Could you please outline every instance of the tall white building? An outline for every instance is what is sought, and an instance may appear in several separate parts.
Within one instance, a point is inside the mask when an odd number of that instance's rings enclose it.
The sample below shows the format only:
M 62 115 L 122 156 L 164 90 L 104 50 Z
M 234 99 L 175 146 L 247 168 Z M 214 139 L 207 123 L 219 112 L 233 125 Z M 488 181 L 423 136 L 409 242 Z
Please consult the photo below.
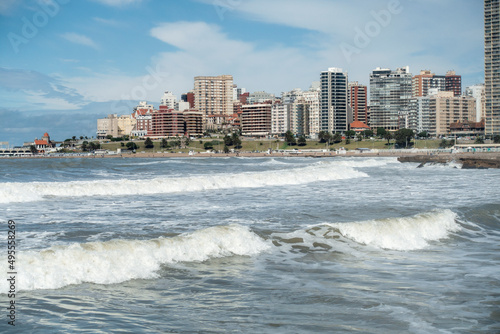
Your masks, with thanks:
M 288 104 L 276 103 L 272 105 L 271 114 L 271 133 L 277 135 L 281 135 L 286 133 L 290 128 L 290 105 Z
M 476 122 L 480 122 L 481 120 L 485 118 L 485 110 L 484 106 L 485 102 L 485 85 L 483 84 L 477 84 L 479 85 L 475 85 L 467 87 L 466 86 L 465 95 L 467 96 L 474 97 L 476 100 Z
M 320 79 L 321 90 L 320 97 L 320 130 L 330 132 L 343 132 L 347 131 L 351 118 L 348 114 L 348 98 L 347 94 L 348 84 L 348 74 L 339 68 L 330 68 L 326 71 L 321 72 Z
M 169 109 L 176 109 L 176 96 L 170 91 L 166 91 L 162 97 L 160 105 L 169 107 L 167 108 Z

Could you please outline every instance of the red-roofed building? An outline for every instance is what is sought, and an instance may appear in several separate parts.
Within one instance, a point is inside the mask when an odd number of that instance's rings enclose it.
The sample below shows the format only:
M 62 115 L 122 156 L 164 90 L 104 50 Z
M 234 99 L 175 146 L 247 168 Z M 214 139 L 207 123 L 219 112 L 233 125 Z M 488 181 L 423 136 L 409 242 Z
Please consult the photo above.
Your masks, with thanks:
M 47 148 L 51 148 L 56 146 L 55 145 L 54 143 L 50 141 L 50 137 L 48 133 L 46 131 L 40 140 L 36 138 L 33 143 L 33 144 L 40 153 L 44 153 Z
M 351 123 L 350 124 L 350 129 L 358 133 L 366 130 L 370 130 L 370 127 L 364 123 L 360 121 L 355 121 Z

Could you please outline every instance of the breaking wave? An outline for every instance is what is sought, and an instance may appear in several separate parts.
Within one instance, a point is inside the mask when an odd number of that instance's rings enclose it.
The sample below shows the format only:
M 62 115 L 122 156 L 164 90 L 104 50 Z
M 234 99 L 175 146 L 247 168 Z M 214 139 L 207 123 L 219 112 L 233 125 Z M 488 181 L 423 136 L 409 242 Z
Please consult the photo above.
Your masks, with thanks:
M 449 237 L 450 233 L 460 231 L 461 227 L 456 221 L 457 215 L 449 210 L 442 210 L 423 213 L 411 217 L 391 218 L 358 222 L 338 223 L 330 223 L 314 226 L 306 230 L 285 234 L 277 234 L 278 242 L 297 244 L 310 249 L 326 249 L 352 253 L 352 242 L 381 249 L 403 251 L 408 251 L 424 249 L 432 242 Z
M 17 290 L 56 289 L 73 284 L 80 284 L 86 282 L 101 284 L 112 284 L 134 279 L 148 279 L 158 277 L 157 271 L 165 264 L 180 262 L 193 262 L 235 255 L 246 256 L 253 256 L 265 251 L 270 248 L 269 244 L 247 228 L 239 225 L 230 225 L 207 228 L 193 233 L 170 238 L 160 238 L 148 240 L 124 240 L 120 239 L 102 242 L 79 243 L 62 246 L 55 246 L 42 250 L 30 250 L 19 253 L 16 265 L 19 273 Z M 2 280 L 0 284 L 0 292 L 5 293 L 8 289 L 6 280 Z M 7 263 L 7 258 L 1 257 L 2 263 Z
M 50 197 L 108 196 L 131 195 L 142 195 L 164 193 L 189 192 L 234 188 L 249 188 L 305 184 L 318 181 L 327 181 L 365 177 L 369 176 L 364 173 L 347 166 L 336 166 L 330 162 L 322 162 L 311 166 L 281 170 L 257 172 L 205 175 L 200 175 L 185 177 L 162 177 L 134 180 L 129 179 L 88 181 L 15 183 L 11 182 L 1 184 L 0 195 L 0 203 L 23 202 L 38 201 Z

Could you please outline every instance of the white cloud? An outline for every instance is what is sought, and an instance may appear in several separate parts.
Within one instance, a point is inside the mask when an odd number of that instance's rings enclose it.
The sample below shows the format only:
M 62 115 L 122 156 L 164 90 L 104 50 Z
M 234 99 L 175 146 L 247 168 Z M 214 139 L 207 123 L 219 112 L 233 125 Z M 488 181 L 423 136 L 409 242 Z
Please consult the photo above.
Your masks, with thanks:
M 90 47 L 97 49 L 98 47 L 96 43 L 90 38 L 84 35 L 79 34 L 75 33 L 65 33 L 61 35 L 61 37 L 73 43 L 82 45 Z

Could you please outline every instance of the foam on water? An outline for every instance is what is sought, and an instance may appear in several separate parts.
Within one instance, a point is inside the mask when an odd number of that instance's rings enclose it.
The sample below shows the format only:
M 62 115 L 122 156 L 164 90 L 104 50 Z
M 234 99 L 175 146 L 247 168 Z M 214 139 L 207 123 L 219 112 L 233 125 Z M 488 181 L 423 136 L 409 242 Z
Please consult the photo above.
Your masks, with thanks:
M 298 243 L 313 250 L 319 248 L 333 250 L 356 255 L 356 251 L 352 247 L 352 242 L 381 249 L 403 251 L 409 251 L 423 249 L 428 246 L 430 242 L 446 238 L 453 232 L 461 230 L 460 226 L 456 221 L 457 215 L 449 210 L 440 210 L 416 215 L 411 217 L 391 218 L 356 222 L 338 223 L 330 223 L 313 226 L 308 229 L 285 234 L 275 234 L 279 243 Z
M 247 228 L 239 225 L 230 225 L 207 228 L 193 233 L 170 238 L 160 238 L 148 240 L 125 240 L 121 239 L 102 242 L 94 242 L 61 246 L 55 246 L 39 251 L 30 250 L 19 253 L 16 265 L 19 273 L 17 290 L 56 289 L 72 284 L 78 284 L 86 282 L 101 284 L 109 284 L 118 283 L 133 279 L 148 279 L 158 277 L 157 272 L 163 264 L 182 262 L 204 261 L 209 259 L 235 255 L 248 256 L 256 255 L 270 248 L 269 244 Z M 5 294 L 8 289 L 6 280 L 1 280 L 0 285 L 0 292 Z M 4 255 L 0 260 L 6 265 L 7 261 Z M 4 272 L 9 271 L 4 267 Z
M 331 162 L 326 163 L 320 163 L 305 167 L 261 172 L 234 173 L 229 174 L 200 175 L 188 177 L 159 177 L 150 179 L 130 180 L 132 179 L 56 182 L 2 183 L 0 190 L 0 203 L 39 201 L 53 196 L 58 197 L 141 195 L 164 193 L 188 192 L 234 188 L 249 188 L 305 184 L 318 181 L 327 181 L 365 177 L 369 175 L 346 166 L 336 166 Z

